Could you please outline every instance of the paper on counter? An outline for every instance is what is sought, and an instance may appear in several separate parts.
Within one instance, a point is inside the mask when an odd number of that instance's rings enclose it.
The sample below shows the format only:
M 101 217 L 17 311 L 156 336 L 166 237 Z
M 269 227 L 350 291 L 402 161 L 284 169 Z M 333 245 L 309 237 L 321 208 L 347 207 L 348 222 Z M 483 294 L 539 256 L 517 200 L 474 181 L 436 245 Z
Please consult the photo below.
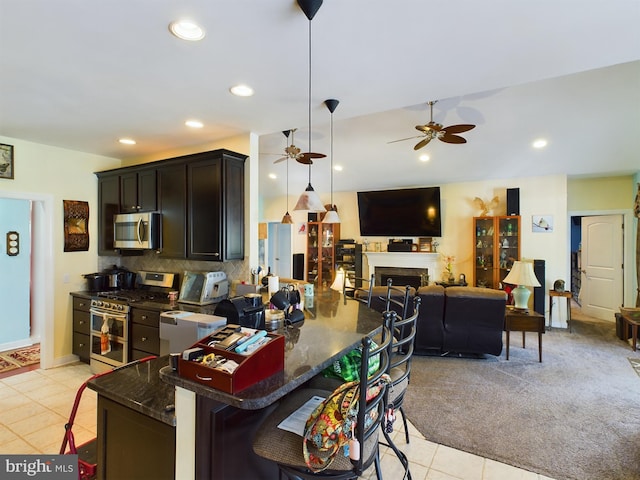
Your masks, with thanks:
M 278 428 L 294 433 L 302 437 L 304 434 L 304 427 L 311 414 L 320 403 L 326 399 L 320 396 L 314 396 L 306 402 L 278 425 Z

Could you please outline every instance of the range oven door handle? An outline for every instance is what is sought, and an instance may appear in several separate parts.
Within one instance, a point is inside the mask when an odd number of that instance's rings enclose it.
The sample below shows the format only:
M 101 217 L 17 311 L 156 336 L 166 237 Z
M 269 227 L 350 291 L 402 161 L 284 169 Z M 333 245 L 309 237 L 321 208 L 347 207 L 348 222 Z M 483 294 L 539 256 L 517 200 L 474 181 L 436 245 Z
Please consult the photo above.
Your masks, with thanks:
M 90 309 L 90 314 L 104 318 L 107 317 L 122 320 L 127 320 L 128 316 L 128 314 L 124 313 L 117 313 L 107 312 L 103 310 L 94 309 Z

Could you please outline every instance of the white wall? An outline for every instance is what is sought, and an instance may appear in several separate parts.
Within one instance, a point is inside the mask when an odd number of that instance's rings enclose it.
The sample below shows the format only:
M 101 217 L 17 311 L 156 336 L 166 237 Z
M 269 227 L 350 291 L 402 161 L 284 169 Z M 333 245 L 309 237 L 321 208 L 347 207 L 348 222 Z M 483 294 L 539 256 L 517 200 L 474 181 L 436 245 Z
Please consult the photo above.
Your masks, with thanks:
M 34 201 L 34 270 L 32 307 L 36 321 L 41 328 L 42 354 L 42 365 L 46 367 L 71 359 L 72 335 L 72 303 L 69 292 L 84 289 L 83 274 L 94 272 L 97 267 L 97 179 L 93 172 L 120 166 L 120 160 L 0 136 L 0 143 L 14 145 L 14 180 L 0 179 L 0 198 L 26 198 Z M 90 247 L 88 252 L 64 252 L 63 213 L 63 200 L 75 200 L 88 201 L 90 210 L 89 225 Z
M 567 205 L 567 179 L 565 175 L 540 177 L 530 177 L 441 185 L 441 201 L 443 213 L 443 236 L 439 240 L 438 252 L 455 256 L 454 274 L 465 273 L 469 281 L 472 277 L 474 252 L 473 217 L 480 214 L 473 201 L 476 196 L 486 201 L 498 195 L 500 203 L 494 215 L 506 215 L 506 188 L 520 188 L 521 242 L 521 258 L 526 259 L 545 259 L 546 275 L 545 290 L 552 288 L 554 280 L 560 278 L 570 280 L 568 244 L 569 226 L 566 219 Z M 361 242 L 359 230 L 357 200 L 356 192 L 334 192 L 334 202 L 337 206 L 341 220 L 341 238 L 353 238 Z M 286 198 L 280 197 L 265 202 L 261 221 L 280 221 L 286 207 Z M 532 233 L 532 215 L 552 215 L 554 222 L 553 233 Z M 290 212 L 296 224 L 306 221 L 307 212 Z M 329 203 L 329 193 L 318 192 L 325 203 Z M 387 243 L 387 238 L 375 237 L 368 241 Z M 298 197 L 290 196 L 288 205 L 294 205 Z M 548 297 L 546 308 L 548 312 Z

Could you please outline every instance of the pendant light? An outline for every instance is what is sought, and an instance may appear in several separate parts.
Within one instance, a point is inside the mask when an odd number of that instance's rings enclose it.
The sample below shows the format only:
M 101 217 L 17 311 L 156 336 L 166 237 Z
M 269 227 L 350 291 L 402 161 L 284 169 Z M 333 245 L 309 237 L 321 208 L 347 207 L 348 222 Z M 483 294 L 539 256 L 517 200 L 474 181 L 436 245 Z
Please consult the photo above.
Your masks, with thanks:
M 292 218 L 288 211 L 289 189 L 289 183 L 288 185 L 289 177 L 289 155 L 286 158 L 286 207 L 287 205 L 286 213 L 283 217 L 281 221 L 282 224 L 293 224 Z M 282 132 L 285 136 L 287 140 L 287 148 L 289 144 L 288 140 L 291 130 L 287 130 Z
M 325 104 L 331 113 L 330 132 L 330 190 L 331 194 L 330 201 L 330 209 L 327 213 L 322 221 L 325 223 L 340 223 L 340 219 L 337 212 L 337 209 L 333 202 L 333 114 L 339 103 L 338 99 L 326 99 Z
M 318 195 L 314 190 L 311 184 L 311 167 L 313 158 L 322 158 L 326 155 L 311 152 L 311 130 L 312 124 L 311 120 L 312 74 L 311 21 L 319 9 L 323 2 L 322 0 L 298 0 L 298 4 L 305 14 L 309 21 L 309 77 L 308 100 L 308 141 L 309 151 L 301 154 L 301 163 L 308 163 L 309 173 L 309 180 L 307 188 L 300 196 L 294 209 L 313 212 L 325 212 L 326 210 Z

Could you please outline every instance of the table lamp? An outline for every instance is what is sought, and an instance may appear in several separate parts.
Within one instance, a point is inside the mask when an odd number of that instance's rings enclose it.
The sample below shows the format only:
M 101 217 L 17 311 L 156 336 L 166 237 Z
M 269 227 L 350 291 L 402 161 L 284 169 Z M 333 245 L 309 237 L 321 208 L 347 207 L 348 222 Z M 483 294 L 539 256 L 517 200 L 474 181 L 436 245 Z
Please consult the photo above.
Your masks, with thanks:
M 341 268 L 339 268 L 336 273 L 335 279 L 330 288 L 337 291 L 342 292 L 345 287 L 352 288 L 352 285 L 349 279 L 345 274 L 344 270 Z
M 502 282 L 518 286 L 511 292 L 514 300 L 514 308 L 518 310 L 528 310 L 528 302 L 531 292 L 525 287 L 537 287 L 541 286 L 533 270 L 533 264 L 529 262 L 515 261 L 509 273 Z

